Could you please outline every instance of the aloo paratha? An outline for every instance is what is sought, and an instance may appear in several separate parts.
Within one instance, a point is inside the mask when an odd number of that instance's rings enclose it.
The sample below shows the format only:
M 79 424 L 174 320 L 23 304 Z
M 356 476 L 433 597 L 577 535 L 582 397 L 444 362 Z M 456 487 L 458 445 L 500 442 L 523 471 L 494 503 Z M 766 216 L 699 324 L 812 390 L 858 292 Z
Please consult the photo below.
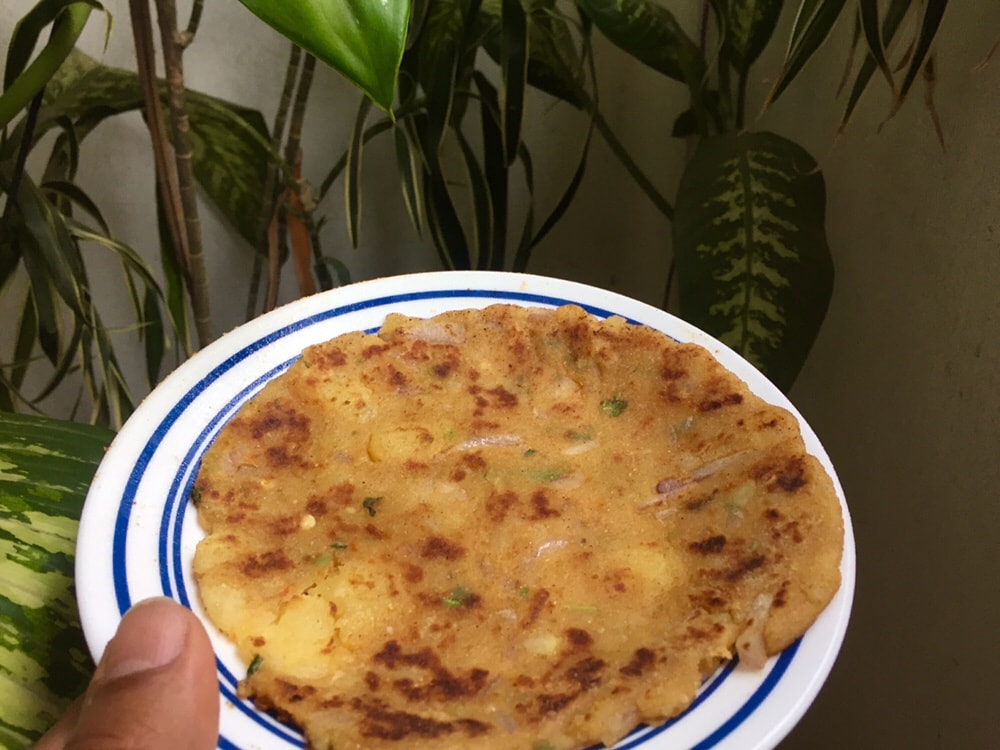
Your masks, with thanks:
M 806 630 L 837 590 L 844 527 L 832 481 L 804 447 L 795 418 L 757 397 L 704 350 L 617 318 L 601 321 L 572 306 L 551 310 L 500 305 L 421 320 L 391 315 L 377 335 L 351 333 L 308 349 L 286 373 L 269 383 L 221 432 L 203 459 L 194 494 L 205 536 L 193 564 L 206 613 L 252 666 L 241 691 L 302 728 L 314 748 L 577 748 L 599 741 L 611 744 L 640 722 L 656 723 L 678 713 L 691 702 L 704 676 L 738 651 L 751 664 L 786 647 Z

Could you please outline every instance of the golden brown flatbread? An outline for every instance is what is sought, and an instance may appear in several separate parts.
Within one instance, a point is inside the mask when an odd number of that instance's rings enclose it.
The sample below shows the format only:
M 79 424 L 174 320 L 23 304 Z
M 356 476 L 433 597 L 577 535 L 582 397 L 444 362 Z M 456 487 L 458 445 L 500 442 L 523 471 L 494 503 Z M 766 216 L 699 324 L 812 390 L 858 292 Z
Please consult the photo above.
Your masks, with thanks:
M 617 318 L 601 321 L 572 306 L 551 310 L 499 305 L 420 320 L 391 315 L 377 336 L 353 332 L 312 348 L 242 408 L 206 452 L 196 483 L 199 518 L 208 535 L 199 545 L 193 566 L 206 613 L 252 666 L 240 691 L 303 729 L 312 748 L 575 748 L 615 741 L 642 722 L 660 723 L 690 704 L 704 676 L 736 652 L 753 664 L 789 645 L 807 629 L 838 589 L 844 527 L 832 479 L 805 449 L 795 418 L 758 398 L 704 350 Z

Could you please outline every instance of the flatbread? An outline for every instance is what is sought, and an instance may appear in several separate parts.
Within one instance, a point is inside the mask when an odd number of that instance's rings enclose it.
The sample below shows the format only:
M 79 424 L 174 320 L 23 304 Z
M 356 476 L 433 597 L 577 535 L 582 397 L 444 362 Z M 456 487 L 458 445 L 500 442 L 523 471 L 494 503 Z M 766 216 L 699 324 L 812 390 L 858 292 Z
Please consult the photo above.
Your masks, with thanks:
M 555 310 L 497 305 L 419 320 L 392 314 L 377 335 L 350 333 L 306 350 L 287 372 L 272 381 L 224 427 L 203 459 L 193 495 L 207 536 L 199 545 L 193 566 L 205 611 L 251 666 L 240 693 L 302 728 L 312 748 L 576 748 L 614 742 L 641 722 L 660 723 L 690 705 L 704 677 L 737 652 L 752 665 L 788 646 L 808 628 L 838 589 L 844 527 L 833 481 L 804 447 L 795 417 L 755 396 L 705 350 L 615 317 L 602 321 L 571 305 Z

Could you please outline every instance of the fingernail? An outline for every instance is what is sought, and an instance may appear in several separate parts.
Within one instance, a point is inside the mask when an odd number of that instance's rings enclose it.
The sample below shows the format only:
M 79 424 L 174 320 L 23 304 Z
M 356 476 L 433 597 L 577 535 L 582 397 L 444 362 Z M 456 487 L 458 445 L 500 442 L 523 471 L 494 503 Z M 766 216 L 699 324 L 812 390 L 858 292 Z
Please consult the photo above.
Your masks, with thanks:
M 142 672 L 167 666 L 178 658 L 184 649 L 188 635 L 188 621 L 180 605 L 170 599 L 157 598 L 140 602 L 126 613 L 114 638 L 109 642 L 95 675 L 95 680 L 109 681 Z

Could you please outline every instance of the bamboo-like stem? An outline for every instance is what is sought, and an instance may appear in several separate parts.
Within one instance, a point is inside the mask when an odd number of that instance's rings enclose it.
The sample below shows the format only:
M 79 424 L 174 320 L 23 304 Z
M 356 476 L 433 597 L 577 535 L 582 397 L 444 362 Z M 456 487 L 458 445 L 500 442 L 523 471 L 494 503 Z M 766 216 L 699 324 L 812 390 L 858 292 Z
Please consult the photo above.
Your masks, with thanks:
M 291 107 L 301 62 L 301 49 L 292 43 L 284 82 L 278 108 L 272 128 L 270 147 L 271 157 L 268 161 L 256 231 L 257 238 L 246 311 L 246 319 L 252 319 L 256 314 L 264 259 L 268 257 L 270 229 L 274 215 L 274 207 L 277 195 L 276 189 L 278 169 L 277 160 L 286 126 L 288 113 Z
M 285 160 L 290 165 L 294 165 L 299 161 L 302 127 L 304 120 L 305 111 L 310 91 L 316 64 L 316 58 L 310 54 L 305 54 L 289 125 L 289 131 L 285 149 Z
M 184 223 L 184 231 L 187 241 L 190 279 L 189 294 L 199 345 L 203 347 L 213 339 L 207 274 L 203 249 L 195 183 L 190 120 L 187 114 L 182 59 L 184 46 L 182 36 L 177 25 L 176 0 L 156 0 L 167 87 L 167 98 L 174 139 L 174 156 Z
M 156 76 L 156 65 L 149 0 L 130 0 L 129 4 L 136 54 L 138 75 L 144 98 L 145 120 L 150 133 L 155 169 L 157 188 L 164 211 L 168 230 L 179 267 L 186 285 L 190 285 L 190 279 L 187 242 L 183 227 L 183 221 L 179 190 L 175 170 L 169 156 L 170 147 L 164 123 L 159 93 L 159 83 Z
M 194 0 L 188 25 L 186 29 L 181 35 L 181 42 L 184 47 L 188 46 L 193 40 L 198 30 L 203 13 L 204 5 L 204 0 Z
M 313 207 L 305 205 L 299 178 L 301 139 L 302 126 L 304 121 L 305 110 L 315 70 L 316 58 L 307 52 L 303 57 L 300 73 L 292 105 L 283 157 L 292 172 L 292 182 L 288 187 L 288 191 L 294 191 L 299 197 L 303 205 L 302 210 L 308 214 Z M 276 304 L 279 277 L 274 253 L 281 250 L 280 244 L 270 247 L 267 301 L 267 309 L 271 309 Z M 277 238 L 280 243 L 286 240 L 286 222 L 284 217 L 289 201 L 283 201 L 277 212 L 279 231 Z M 285 253 L 279 253 L 283 258 Z

